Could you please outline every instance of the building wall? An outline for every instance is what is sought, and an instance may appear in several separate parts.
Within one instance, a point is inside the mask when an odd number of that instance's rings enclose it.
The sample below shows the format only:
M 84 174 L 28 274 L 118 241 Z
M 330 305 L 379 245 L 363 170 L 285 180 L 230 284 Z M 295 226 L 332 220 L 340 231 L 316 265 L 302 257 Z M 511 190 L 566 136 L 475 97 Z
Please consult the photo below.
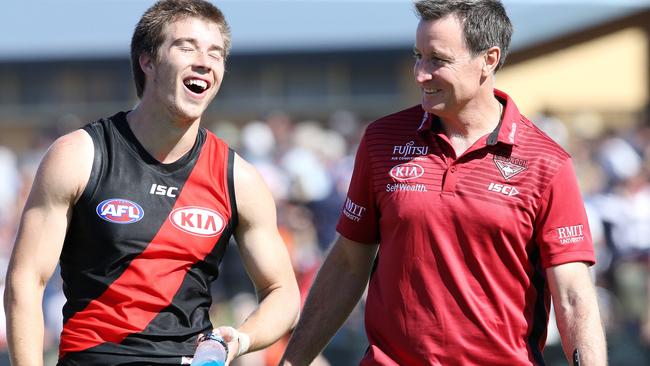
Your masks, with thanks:
M 585 111 L 604 113 L 634 113 L 644 108 L 649 101 L 648 76 L 650 65 L 648 45 L 649 41 L 647 33 L 637 28 L 627 28 L 608 35 L 504 68 L 497 75 L 497 87 L 506 91 L 513 96 L 524 113 L 531 116 L 546 110 L 569 113 Z

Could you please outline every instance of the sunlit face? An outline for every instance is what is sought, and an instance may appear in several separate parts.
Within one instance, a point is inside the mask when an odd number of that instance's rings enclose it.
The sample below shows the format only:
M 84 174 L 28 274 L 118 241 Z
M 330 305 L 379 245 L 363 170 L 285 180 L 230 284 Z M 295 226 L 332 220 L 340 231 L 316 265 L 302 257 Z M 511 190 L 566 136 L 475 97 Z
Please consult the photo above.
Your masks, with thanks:
M 436 20 L 420 21 L 417 30 L 414 51 L 415 58 L 414 73 L 416 81 L 422 91 L 422 105 L 424 110 L 442 117 L 457 114 L 469 103 L 478 92 L 481 85 L 485 78 L 482 72 L 484 64 L 481 55 L 473 57 L 464 42 L 462 26 L 459 20 L 452 15 Z
M 141 65 L 145 61 L 143 68 L 147 77 L 145 94 L 150 93 L 155 100 L 163 104 L 177 119 L 193 121 L 199 119 L 218 91 L 224 75 L 224 40 L 217 24 L 200 18 L 187 17 L 166 25 L 163 32 L 164 40 L 158 51 L 158 56 L 155 60 L 146 55 L 141 58 Z

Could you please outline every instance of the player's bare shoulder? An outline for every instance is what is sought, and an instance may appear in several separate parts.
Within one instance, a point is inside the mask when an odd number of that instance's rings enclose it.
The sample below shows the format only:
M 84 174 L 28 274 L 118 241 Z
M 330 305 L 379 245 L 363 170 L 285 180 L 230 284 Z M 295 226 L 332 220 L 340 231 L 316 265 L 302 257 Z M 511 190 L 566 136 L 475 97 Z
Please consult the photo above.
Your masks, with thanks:
M 52 194 L 58 196 L 58 198 L 75 202 L 84 190 L 89 178 L 91 172 L 94 155 L 94 147 L 93 142 L 89 134 L 81 128 L 60 137 L 54 141 L 46 153 L 39 167 L 35 182 L 35 185 L 43 185 L 42 189 L 46 189 Z
M 234 161 L 234 178 L 235 194 L 240 221 L 258 220 L 260 216 L 265 216 L 272 215 L 275 219 L 275 206 L 270 192 L 262 177 L 255 167 L 236 154 Z
M 233 171 L 235 188 L 238 203 L 238 207 L 240 200 L 251 200 L 248 197 L 257 195 L 259 191 L 268 192 L 268 189 L 262 177 L 255 167 L 237 154 L 235 154 L 234 163 L 234 173 Z

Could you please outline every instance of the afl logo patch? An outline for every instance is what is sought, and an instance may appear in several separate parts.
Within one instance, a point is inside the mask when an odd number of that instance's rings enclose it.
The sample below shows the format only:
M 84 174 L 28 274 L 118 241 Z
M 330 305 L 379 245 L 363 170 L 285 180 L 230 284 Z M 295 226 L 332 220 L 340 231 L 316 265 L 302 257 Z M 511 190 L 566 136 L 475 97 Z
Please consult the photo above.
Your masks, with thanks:
M 390 169 L 389 174 L 391 177 L 399 181 L 404 181 L 413 179 L 421 177 L 424 173 L 424 169 L 420 165 L 413 163 L 406 163 L 397 165 Z
M 133 201 L 117 198 L 112 198 L 103 201 L 97 206 L 96 211 L 99 217 L 106 221 L 119 224 L 130 224 L 141 220 L 144 216 L 144 212 L 141 206 Z
M 174 210 L 169 214 L 169 219 L 173 226 L 180 230 L 193 235 L 205 237 L 211 237 L 219 234 L 224 230 L 225 221 L 221 215 L 215 210 L 194 206 L 187 207 L 181 207 Z

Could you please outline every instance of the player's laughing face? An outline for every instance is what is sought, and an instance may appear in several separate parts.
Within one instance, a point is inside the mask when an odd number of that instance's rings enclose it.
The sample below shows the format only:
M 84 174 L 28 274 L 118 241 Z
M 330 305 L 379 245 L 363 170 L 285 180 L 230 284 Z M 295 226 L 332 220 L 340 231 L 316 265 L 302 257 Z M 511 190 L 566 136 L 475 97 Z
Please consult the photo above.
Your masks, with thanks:
M 200 18 L 186 17 L 166 25 L 163 32 L 164 40 L 158 51 L 158 57 L 142 67 L 147 75 L 146 88 L 152 92 L 155 99 L 163 104 L 174 115 L 180 119 L 193 121 L 201 117 L 203 113 L 216 94 L 221 84 L 224 73 L 224 40 L 217 24 Z
M 417 30 L 414 51 L 415 60 L 414 71 L 415 79 L 422 92 L 422 105 L 424 110 L 442 117 L 457 114 L 478 92 L 482 76 L 481 71 L 483 64 L 480 56 L 472 56 L 464 41 L 462 25 L 456 16 L 451 15 L 436 20 L 420 21 Z

